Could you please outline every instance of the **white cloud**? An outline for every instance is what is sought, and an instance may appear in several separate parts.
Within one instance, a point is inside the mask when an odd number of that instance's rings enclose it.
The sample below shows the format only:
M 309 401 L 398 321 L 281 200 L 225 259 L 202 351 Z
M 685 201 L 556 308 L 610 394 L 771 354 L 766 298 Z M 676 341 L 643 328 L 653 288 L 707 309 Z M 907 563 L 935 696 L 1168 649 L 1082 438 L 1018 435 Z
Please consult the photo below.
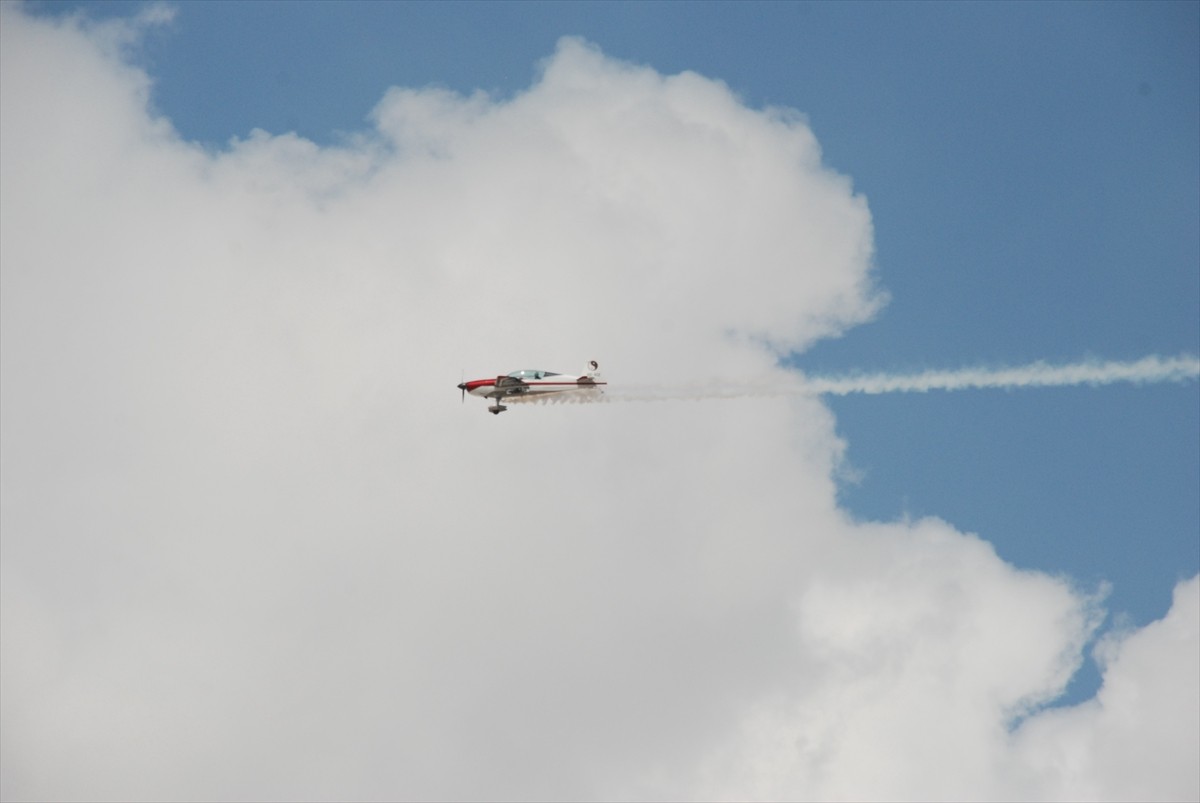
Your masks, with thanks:
M 1081 726 L 1052 727 L 1053 713 L 1034 713 L 1014 736 L 1011 720 L 1062 689 L 1095 622 L 1095 602 L 1060 579 L 1013 569 L 981 541 L 938 522 L 857 525 L 836 508 L 834 478 L 841 450 L 829 411 L 812 398 L 515 409 L 498 420 L 455 398 L 460 367 L 475 375 L 529 365 L 569 371 L 597 358 L 613 383 L 697 376 L 780 379 L 774 355 L 836 333 L 873 315 L 870 215 L 846 179 L 823 168 L 814 136 L 795 115 L 747 109 L 721 83 L 618 63 L 578 40 L 564 40 L 534 87 L 509 101 L 391 89 L 373 114 L 378 129 L 339 149 L 255 131 L 216 155 L 191 146 L 146 111 L 149 83 L 94 28 L 39 20 L 5 4 L 0 32 L 0 310 L 3 597 L 3 797 L 17 799 L 342 799 L 666 796 L 892 797 L 1085 795 L 1107 787 L 1097 763 L 1074 776 L 1027 748 L 1038 740 L 1066 753 L 1083 740 Z M 1148 719 L 1129 732 L 1109 718 L 1105 751 L 1134 738 L 1163 758 L 1162 789 L 1194 796 L 1196 733 Z M 1145 679 L 1140 650 L 1157 651 L 1154 626 L 1123 641 L 1106 678 Z M 1195 694 L 1195 677 L 1179 674 L 1155 688 L 1165 701 Z
M 1176 585 L 1171 609 L 1165 618 L 1133 633 L 1105 639 L 1100 650 L 1105 668 L 1104 684 L 1095 699 L 1073 708 L 1046 712 L 1025 725 L 1018 734 L 1014 763 L 1033 775 L 1038 793 L 1047 799 L 1148 800 L 1184 800 L 1197 798 L 1197 746 L 1200 742 L 1200 650 L 1200 577 Z

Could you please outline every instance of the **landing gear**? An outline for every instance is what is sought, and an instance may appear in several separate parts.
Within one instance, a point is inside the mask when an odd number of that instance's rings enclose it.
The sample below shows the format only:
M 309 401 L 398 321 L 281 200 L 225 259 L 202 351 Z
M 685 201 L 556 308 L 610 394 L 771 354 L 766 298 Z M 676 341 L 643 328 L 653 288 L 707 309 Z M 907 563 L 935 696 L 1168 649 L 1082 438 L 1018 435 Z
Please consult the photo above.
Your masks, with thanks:
M 497 402 L 495 405 L 488 407 L 488 411 L 495 415 L 497 415 L 504 411 L 508 409 L 506 406 L 502 405 Z

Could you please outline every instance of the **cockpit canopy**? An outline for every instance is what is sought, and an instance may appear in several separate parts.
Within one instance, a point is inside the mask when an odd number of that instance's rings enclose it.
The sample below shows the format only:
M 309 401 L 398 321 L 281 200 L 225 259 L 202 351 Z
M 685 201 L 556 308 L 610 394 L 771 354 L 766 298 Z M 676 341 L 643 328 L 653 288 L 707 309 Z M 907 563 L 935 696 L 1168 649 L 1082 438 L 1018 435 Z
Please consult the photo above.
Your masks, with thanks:
M 525 369 L 512 372 L 507 375 L 508 377 L 527 381 L 530 380 L 538 380 L 549 377 L 558 376 L 558 373 L 534 369 Z

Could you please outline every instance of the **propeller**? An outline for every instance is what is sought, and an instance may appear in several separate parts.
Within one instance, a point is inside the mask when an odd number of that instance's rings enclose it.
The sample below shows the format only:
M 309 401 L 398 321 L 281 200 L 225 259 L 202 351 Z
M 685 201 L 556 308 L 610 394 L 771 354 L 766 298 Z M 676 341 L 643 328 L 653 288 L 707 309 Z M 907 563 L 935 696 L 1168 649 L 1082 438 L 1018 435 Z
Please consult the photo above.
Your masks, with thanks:
M 462 391 L 461 395 L 461 399 L 460 403 L 465 403 L 465 394 L 466 390 L 465 375 L 465 368 L 461 371 L 460 379 L 462 380 L 458 386 L 458 388 Z

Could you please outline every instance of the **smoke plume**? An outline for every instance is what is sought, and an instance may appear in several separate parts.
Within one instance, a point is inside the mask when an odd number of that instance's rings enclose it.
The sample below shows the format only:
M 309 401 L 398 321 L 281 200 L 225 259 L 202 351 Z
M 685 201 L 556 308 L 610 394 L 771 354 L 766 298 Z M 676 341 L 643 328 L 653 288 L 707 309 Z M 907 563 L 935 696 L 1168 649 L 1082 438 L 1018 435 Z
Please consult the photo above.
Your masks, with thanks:
M 715 379 L 695 382 L 621 385 L 613 382 L 605 392 L 585 391 L 557 396 L 514 398 L 506 401 L 529 403 L 607 403 L 636 401 L 707 400 L 759 397 L 908 393 L 978 389 L 1016 389 L 1046 387 L 1101 386 L 1122 383 L 1138 384 L 1181 383 L 1200 379 L 1200 359 L 1194 356 L 1164 357 L 1154 355 L 1130 362 L 1089 360 L 1063 365 L 1052 365 L 1041 361 L 1021 366 L 994 368 L 976 367 L 953 370 L 932 370 L 914 374 L 854 374 L 842 376 L 798 376 L 792 381 L 775 379 L 758 383 L 726 381 Z

